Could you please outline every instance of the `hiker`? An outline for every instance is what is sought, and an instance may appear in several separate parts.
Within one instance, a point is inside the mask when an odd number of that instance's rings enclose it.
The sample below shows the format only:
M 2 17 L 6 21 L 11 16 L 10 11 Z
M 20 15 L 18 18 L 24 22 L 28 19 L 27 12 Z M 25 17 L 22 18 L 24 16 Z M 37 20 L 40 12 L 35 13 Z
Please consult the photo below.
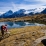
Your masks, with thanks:
M 7 32 L 8 30 L 7 29 L 7 25 L 4 25 L 4 31 Z
M 2 38 L 4 37 L 4 25 L 2 25 L 1 28 Z
M 2 25 L 1 27 L 2 39 L 4 36 L 4 32 L 7 33 L 8 32 L 7 27 L 7 25 Z
M 4 32 L 9 35 L 10 35 L 10 33 L 7 28 L 7 25 L 4 25 Z
M 2 25 L 1 28 L 2 38 L 4 38 L 4 31 L 6 35 L 7 33 L 10 37 L 10 32 L 8 32 L 7 27 L 7 25 Z

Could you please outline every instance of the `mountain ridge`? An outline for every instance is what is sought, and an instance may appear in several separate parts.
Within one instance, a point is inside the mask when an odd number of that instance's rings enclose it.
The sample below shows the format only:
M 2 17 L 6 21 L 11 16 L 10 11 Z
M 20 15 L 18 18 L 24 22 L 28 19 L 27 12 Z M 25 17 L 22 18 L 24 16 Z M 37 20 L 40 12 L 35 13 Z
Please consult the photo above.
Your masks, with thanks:
M 15 12 L 14 12 L 11 10 L 8 11 L 0 16 L 0 18 L 11 18 L 20 17 L 27 16 L 31 16 L 35 14 L 46 14 L 46 8 L 40 12 L 36 12 L 36 13 L 34 12 L 38 10 L 34 9 L 26 10 L 25 9 L 21 9 Z M 27 12 L 29 13 L 26 13 Z

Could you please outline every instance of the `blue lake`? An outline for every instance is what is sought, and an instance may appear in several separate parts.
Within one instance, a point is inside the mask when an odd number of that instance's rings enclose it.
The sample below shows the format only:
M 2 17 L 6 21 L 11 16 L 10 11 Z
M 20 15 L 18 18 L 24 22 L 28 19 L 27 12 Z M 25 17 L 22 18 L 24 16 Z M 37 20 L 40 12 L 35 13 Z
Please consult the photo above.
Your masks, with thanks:
M 19 28 L 29 26 L 43 26 L 44 24 L 35 23 L 23 22 L 0 22 L 0 28 L 2 24 L 3 25 L 7 24 L 7 27 L 10 28 Z

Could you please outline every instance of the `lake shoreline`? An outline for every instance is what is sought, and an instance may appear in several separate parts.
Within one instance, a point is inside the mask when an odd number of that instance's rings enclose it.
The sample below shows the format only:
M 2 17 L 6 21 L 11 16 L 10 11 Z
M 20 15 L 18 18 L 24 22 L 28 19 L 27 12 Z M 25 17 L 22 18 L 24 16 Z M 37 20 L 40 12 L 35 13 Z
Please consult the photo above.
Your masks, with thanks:
M 45 18 L 46 15 L 42 14 L 38 15 L 30 16 L 19 17 L 15 18 L 0 18 L 0 22 L 34 22 L 39 23 L 46 24 L 46 16 Z
M 23 28 L 30 26 L 46 26 L 46 25 L 41 23 L 32 22 L 28 21 L 30 22 L 0 22 L 0 28 L 1 26 L 6 24 L 8 29 L 15 28 L 21 28 L 25 27 Z

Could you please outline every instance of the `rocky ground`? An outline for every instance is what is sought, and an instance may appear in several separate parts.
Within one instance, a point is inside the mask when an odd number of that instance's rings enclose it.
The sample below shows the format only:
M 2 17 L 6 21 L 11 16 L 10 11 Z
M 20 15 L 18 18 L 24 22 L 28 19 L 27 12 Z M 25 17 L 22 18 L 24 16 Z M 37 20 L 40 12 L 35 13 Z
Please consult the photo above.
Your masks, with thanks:
M 43 39 L 44 36 L 46 38 L 46 33 L 45 32 L 46 32 L 46 26 L 29 26 L 29 27 L 23 27 L 23 28 L 14 28 L 14 29 L 9 29 L 10 32 L 10 36 L 8 38 L 7 35 L 5 35 L 4 39 L 2 39 L 2 40 L 0 39 L 1 41 L 0 41 L 0 46 L 44 46 L 41 42 L 40 40 Z M 1 35 L 0 35 L 0 38 L 1 38 Z M 1 34 L 1 33 L 0 33 Z

